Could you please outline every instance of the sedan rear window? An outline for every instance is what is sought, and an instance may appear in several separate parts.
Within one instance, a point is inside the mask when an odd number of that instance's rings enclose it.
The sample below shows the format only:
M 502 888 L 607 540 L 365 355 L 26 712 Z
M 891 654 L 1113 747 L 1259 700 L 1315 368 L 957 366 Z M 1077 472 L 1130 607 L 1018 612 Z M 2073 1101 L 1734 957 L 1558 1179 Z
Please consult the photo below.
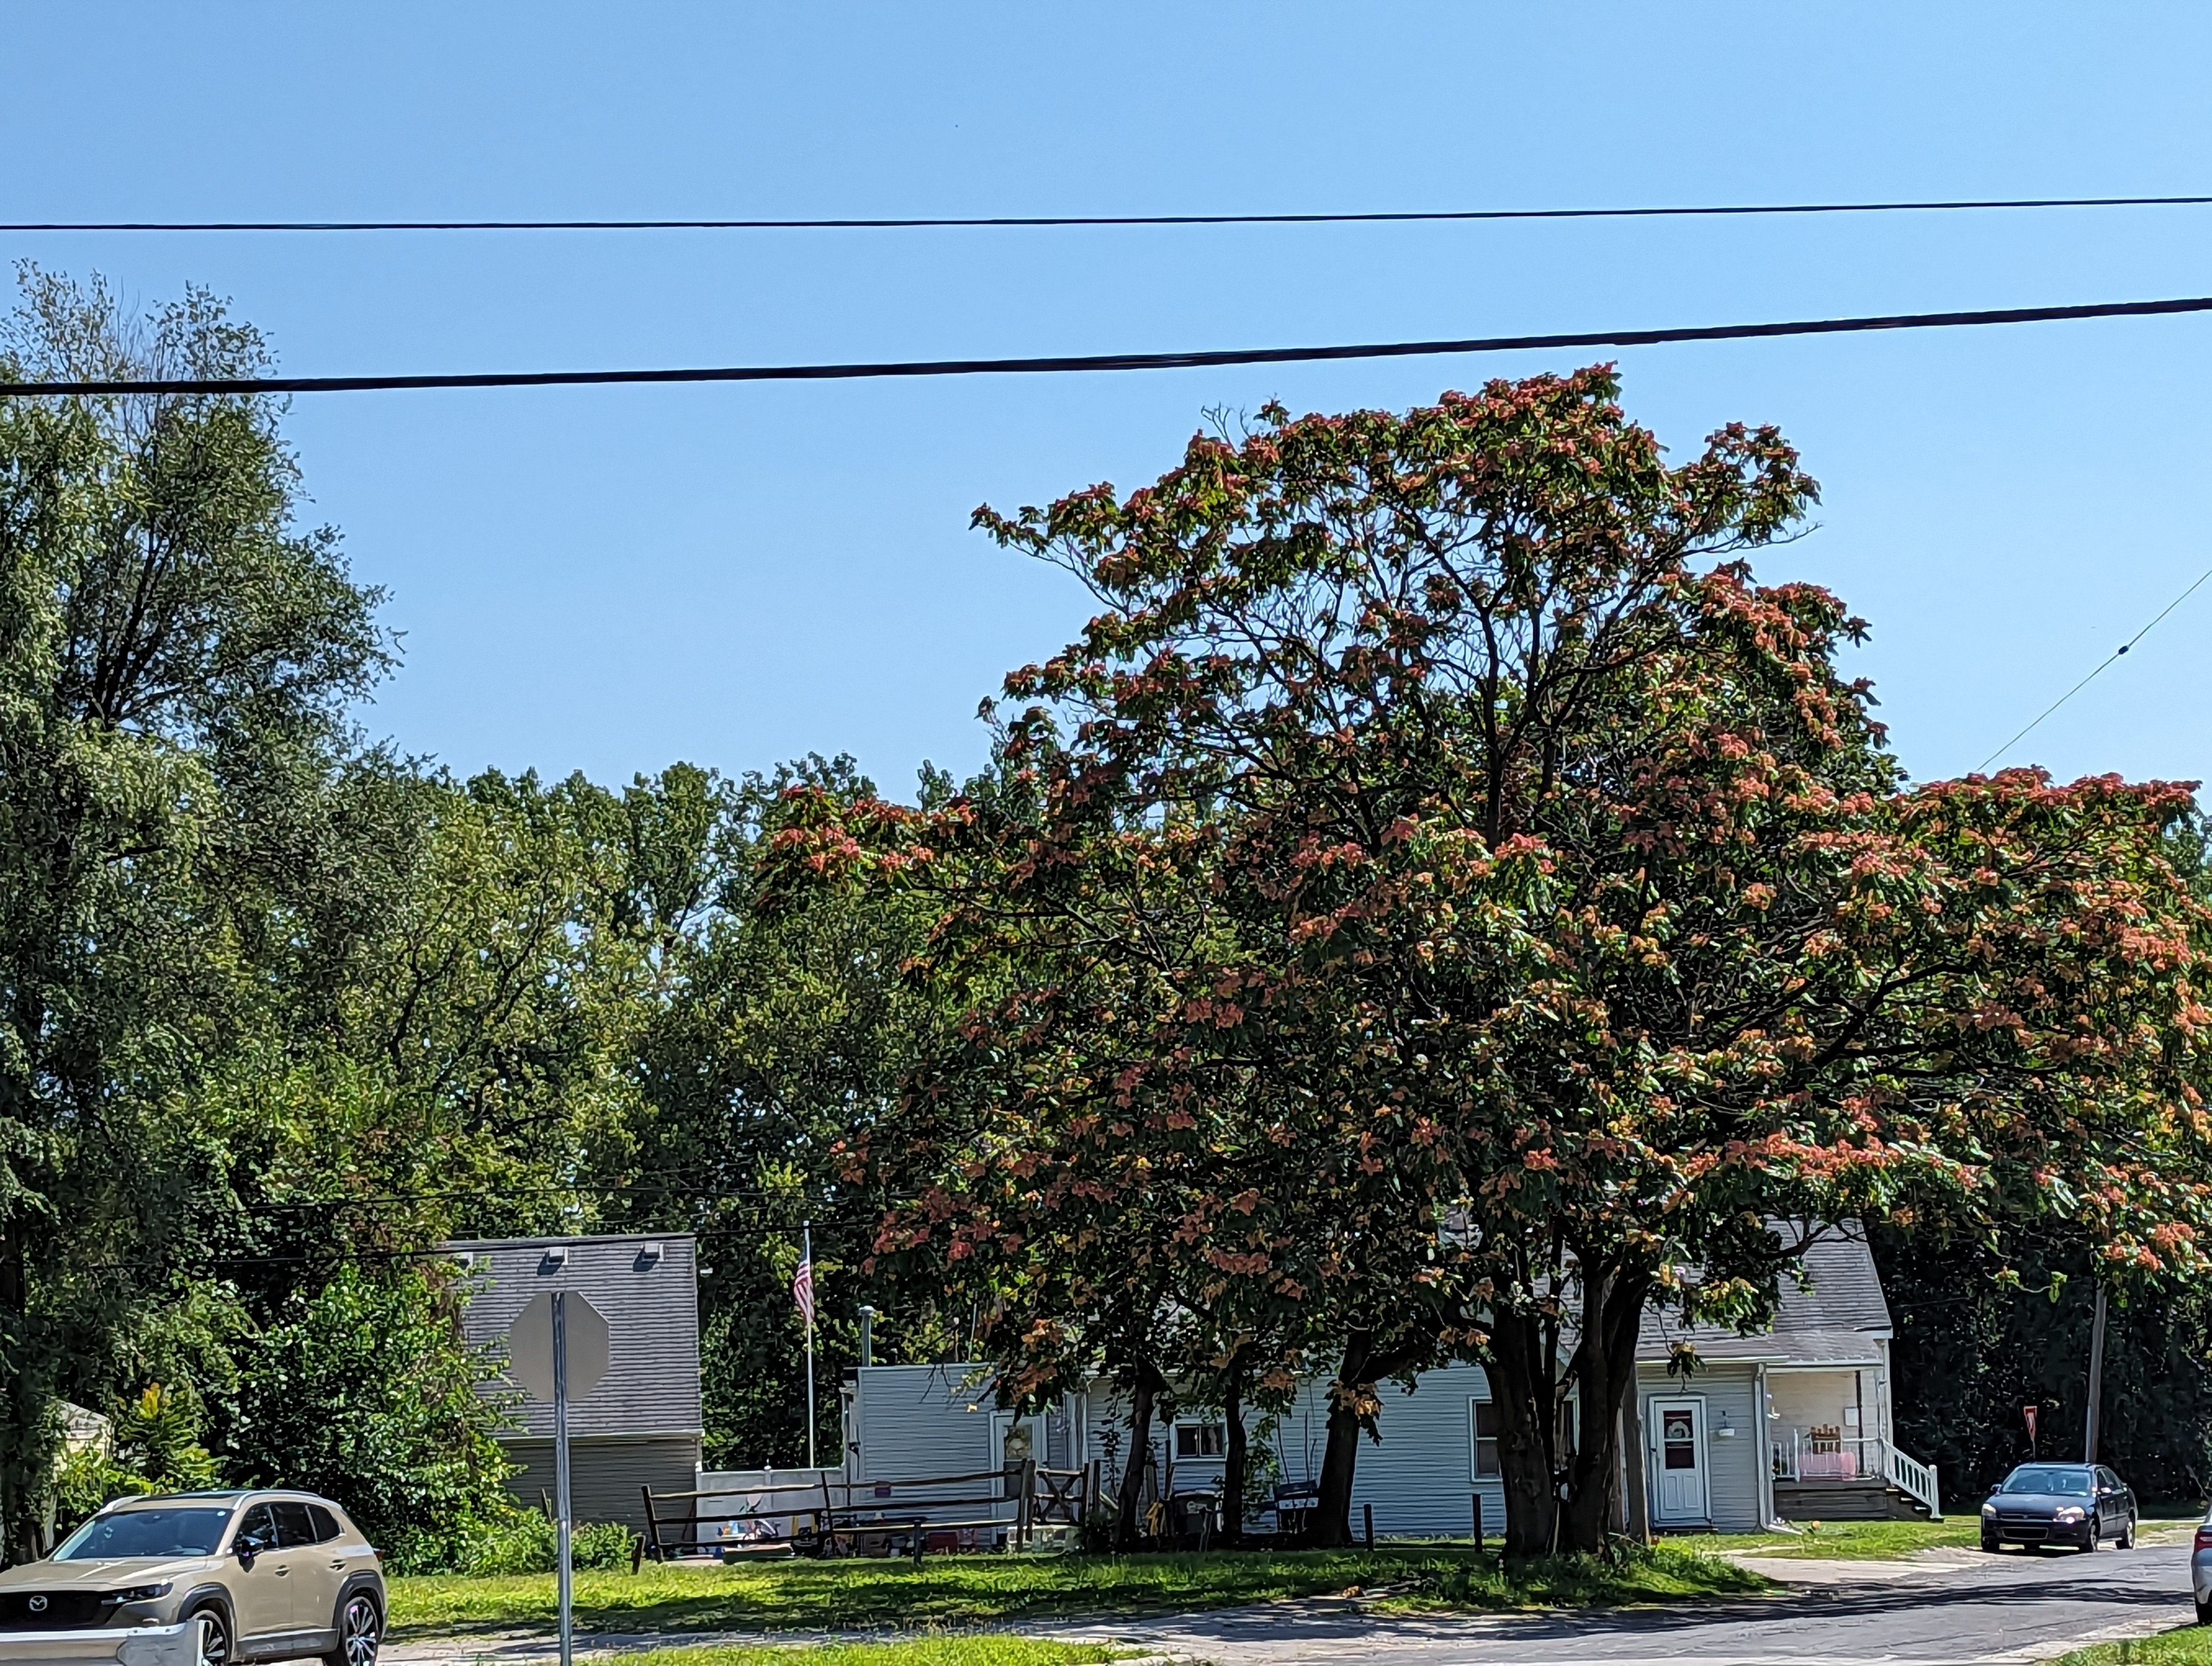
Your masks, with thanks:
M 2073 1495 L 2087 1495 L 2092 1492 L 2089 1471 L 2081 1468 L 2024 1467 L 2010 1473 L 1999 1490 L 2008 1493 Z
M 126 1509 L 96 1517 L 77 1529 L 53 1553 L 55 1560 L 85 1560 L 211 1555 L 216 1550 L 232 1512 L 227 1506 Z

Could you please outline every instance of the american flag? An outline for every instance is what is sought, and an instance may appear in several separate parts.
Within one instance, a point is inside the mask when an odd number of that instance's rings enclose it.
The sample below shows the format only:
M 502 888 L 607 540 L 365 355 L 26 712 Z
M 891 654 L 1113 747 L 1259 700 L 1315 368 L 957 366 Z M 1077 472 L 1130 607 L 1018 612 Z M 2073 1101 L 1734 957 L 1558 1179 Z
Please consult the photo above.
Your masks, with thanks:
M 815 1300 L 810 1244 L 799 1265 L 793 1284 L 793 1294 L 807 1327 L 811 1329 L 815 1318 Z

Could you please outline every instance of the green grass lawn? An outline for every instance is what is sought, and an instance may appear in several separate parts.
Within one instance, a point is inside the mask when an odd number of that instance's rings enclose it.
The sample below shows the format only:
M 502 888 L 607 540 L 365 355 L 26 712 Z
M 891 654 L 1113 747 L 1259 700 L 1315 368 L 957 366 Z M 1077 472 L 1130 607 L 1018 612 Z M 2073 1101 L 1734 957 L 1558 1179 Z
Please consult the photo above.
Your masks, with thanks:
M 918 1570 L 903 1560 L 647 1566 L 641 1572 L 578 1572 L 574 1595 L 579 1628 L 601 1633 L 959 1628 L 1056 1617 L 1178 1611 L 1321 1594 L 1358 1594 L 1397 1608 L 1482 1608 L 1603 1604 L 1756 1594 L 1771 1588 L 1762 1577 L 1698 1549 L 1671 1545 L 1617 1566 L 1562 1560 L 1504 1578 L 1493 1554 L 1461 1547 L 1412 1545 L 1364 1550 L 1060 1557 L 951 1555 L 931 1558 Z M 397 1639 L 550 1626 L 555 1619 L 555 1580 L 548 1576 L 395 1578 L 390 1586 L 391 1626 Z
M 2100 1645 L 2065 1655 L 2053 1666 L 2212 1666 L 2212 1627 L 2189 1626 L 2142 1639 Z
M 624 1666 L 1093 1666 L 1116 1659 L 1127 1652 L 1101 1645 L 1051 1643 L 1002 1635 L 975 1635 L 963 1637 L 926 1638 L 896 1642 L 801 1645 L 711 1645 L 651 1651 L 623 1657 Z
M 1807 1530 L 1795 1535 L 1778 1533 L 1700 1535 L 1680 1542 L 1714 1552 L 1802 1560 L 1813 1559 L 1847 1560 L 1902 1559 L 1931 1547 L 1975 1548 L 1979 1543 L 1978 1504 L 1972 1511 L 1962 1509 L 1940 1522 L 1914 1521 L 1848 1522 L 1797 1524 Z M 2163 1508 L 2139 1518 L 2139 1532 L 2145 1535 L 2194 1523 L 2203 1517 L 2201 1510 L 2176 1514 Z
M 1682 1542 L 1713 1551 L 1784 1558 L 1857 1560 L 1902 1559 L 1921 1550 L 1944 1546 L 1969 1548 L 1978 1545 L 1979 1518 L 1977 1511 L 1948 1515 L 1943 1521 L 1878 1521 L 1797 1523 L 1805 1530 L 1798 1534 L 1770 1533 L 1699 1535 Z

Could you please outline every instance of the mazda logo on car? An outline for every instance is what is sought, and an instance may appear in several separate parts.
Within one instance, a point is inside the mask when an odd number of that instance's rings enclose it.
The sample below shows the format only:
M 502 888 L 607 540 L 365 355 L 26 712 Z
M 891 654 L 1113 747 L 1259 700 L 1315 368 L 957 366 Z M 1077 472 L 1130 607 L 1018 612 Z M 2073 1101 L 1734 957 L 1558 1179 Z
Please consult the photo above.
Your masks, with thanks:
M 48 1608 L 48 1598 L 43 1595 L 33 1595 L 28 1598 L 27 1606 L 30 1611 L 35 1613 L 43 1612 Z

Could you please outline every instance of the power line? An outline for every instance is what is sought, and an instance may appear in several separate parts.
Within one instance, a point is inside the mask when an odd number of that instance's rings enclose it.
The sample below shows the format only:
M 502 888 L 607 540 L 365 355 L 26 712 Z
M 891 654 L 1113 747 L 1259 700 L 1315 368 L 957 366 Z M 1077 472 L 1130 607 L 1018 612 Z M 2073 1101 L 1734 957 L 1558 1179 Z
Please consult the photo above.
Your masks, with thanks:
M 136 394 L 246 396 L 285 393 L 738 382 L 810 381 L 995 374 L 1079 374 L 1444 356 L 1569 348 L 1642 346 L 1667 344 L 2190 313 L 2212 311 L 2212 296 L 2137 301 L 1825 319 L 1794 321 L 1285 348 L 949 360 L 574 371 L 337 376 L 290 376 L 0 382 L 0 398 Z
M 2212 569 L 2209 569 L 2130 638 L 2118 647 L 2113 652 L 2064 694 L 1976 766 L 1977 772 L 1986 769 L 1990 764 L 2033 730 L 2130 650 L 2212 577 Z
M 884 230 L 939 228 L 1024 228 L 1403 223 L 1844 215 L 1913 212 L 2212 205 L 2212 196 L 2175 196 L 1917 200 L 1789 204 L 1342 212 L 1152 215 L 868 217 L 826 218 L 337 221 L 60 222 L 0 223 L 0 233 L 242 233 L 528 232 L 692 230 Z

